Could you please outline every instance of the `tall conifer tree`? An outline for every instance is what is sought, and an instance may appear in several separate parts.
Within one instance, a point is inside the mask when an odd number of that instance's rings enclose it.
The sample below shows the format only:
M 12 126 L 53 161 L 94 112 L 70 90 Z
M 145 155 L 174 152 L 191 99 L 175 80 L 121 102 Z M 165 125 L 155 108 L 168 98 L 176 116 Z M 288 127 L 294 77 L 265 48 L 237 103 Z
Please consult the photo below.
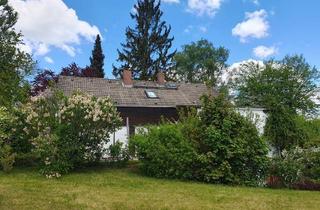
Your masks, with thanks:
M 130 14 L 132 19 L 136 22 L 135 28 L 128 27 L 126 30 L 126 43 L 122 44 L 122 51 L 118 50 L 118 61 L 122 64 L 118 67 L 113 66 L 113 74 L 117 77 L 121 76 L 123 69 L 130 68 L 133 74 L 133 77 L 143 80 L 155 79 L 157 73 L 161 71 L 165 71 L 172 67 L 172 59 L 176 51 L 170 52 L 174 38 L 170 37 L 171 25 L 168 26 L 166 22 L 161 20 L 163 13 L 160 8 L 160 1 L 156 0 L 138 0 L 138 1 L 134 8 L 136 12 Z
M 104 59 L 105 57 L 102 50 L 101 43 L 101 39 L 99 35 L 97 35 L 95 42 L 94 48 L 92 52 L 92 57 L 90 57 L 90 67 L 91 67 L 93 71 L 95 76 L 98 77 L 103 78 L 105 74 L 104 73 L 104 68 L 103 70 L 104 63 Z

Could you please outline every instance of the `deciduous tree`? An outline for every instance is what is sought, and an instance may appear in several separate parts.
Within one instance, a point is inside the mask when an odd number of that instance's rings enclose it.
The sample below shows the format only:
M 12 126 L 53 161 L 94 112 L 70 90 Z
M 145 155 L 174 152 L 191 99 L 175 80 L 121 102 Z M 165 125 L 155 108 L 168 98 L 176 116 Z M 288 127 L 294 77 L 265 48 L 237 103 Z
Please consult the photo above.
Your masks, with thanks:
M 24 78 L 33 70 L 34 64 L 32 60 L 30 55 L 20 50 L 19 46 L 23 45 L 22 38 L 22 34 L 15 31 L 14 26 L 17 23 L 18 15 L 8 3 L 8 0 L 0 0 L 0 106 L 10 107 L 18 102 L 25 100 L 27 97 L 28 84 Z
M 229 56 L 229 51 L 223 47 L 215 48 L 212 43 L 204 39 L 183 46 L 182 51 L 177 53 L 174 57 L 175 67 L 170 72 L 170 77 L 175 80 L 179 80 L 189 82 L 205 82 L 212 86 L 216 85 L 218 80 L 221 75 L 223 69 L 227 67 L 226 62 Z

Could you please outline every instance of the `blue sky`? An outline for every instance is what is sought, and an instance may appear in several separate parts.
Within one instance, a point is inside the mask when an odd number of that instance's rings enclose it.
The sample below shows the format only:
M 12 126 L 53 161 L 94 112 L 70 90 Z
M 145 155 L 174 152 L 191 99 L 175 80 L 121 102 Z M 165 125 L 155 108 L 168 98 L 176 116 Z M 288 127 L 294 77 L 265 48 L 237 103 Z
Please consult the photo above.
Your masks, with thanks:
M 315 0 L 183 0 L 162 0 L 163 19 L 172 26 L 172 34 L 175 38 L 173 48 L 180 50 L 182 45 L 204 38 L 209 40 L 216 46 L 223 46 L 230 50 L 229 64 L 249 59 L 263 60 L 272 57 L 280 59 L 287 54 L 302 53 L 310 64 L 320 67 L 320 1 Z M 62 67 L 74 62 L 82 66 L 88 65 L 95 34 L 100 33 L 104 39 L 102 43 L 105 56 L 105 73 L 108 78 L 112 78 L 112 63 L 116 64 L 117 54 L 116 48 L 120 48 L 120 43 L 125 41 L 125 28 L 134 23 L 128 14 L 132 10 L 135 0 L 24 0 L 9 0 L 21 16 L 16 28 L 24 33 L 26 45 L 25 50 L 33 53 L 34 57 L 39 63 L 39 68 L 49 68 L 58 73 Z

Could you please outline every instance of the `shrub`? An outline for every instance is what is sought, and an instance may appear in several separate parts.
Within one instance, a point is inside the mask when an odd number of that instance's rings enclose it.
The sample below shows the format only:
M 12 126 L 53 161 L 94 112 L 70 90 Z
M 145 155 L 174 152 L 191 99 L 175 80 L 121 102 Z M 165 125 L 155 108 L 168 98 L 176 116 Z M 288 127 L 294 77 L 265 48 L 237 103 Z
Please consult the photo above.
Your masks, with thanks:
M 82 164 L 95 162 L 100 160 L 103 152 L 103 143 L 107 143 L 109 138 L 110 133 L 115 131 L 120 124 L 121 120 L 114 106 L 109 98 L 96 98 L 92 96 L 78 92 L 69 97 L 64 96 L 58 92 L 54 92 L 51 96 L 45 97 L 41 96 L 33 97 L 30 103 L 27 104 L 24 111 L 27 115 L 26 121 L 27 125 L 24 130 L 27 135 L 31 136 L 32 142 L 35 148 L 35 152 L 39 155 L 41 162 L 41 172 L 50 178 L 59 176 Z
M 308 140 L 307 134 L 303 128 L 297 123 L 298 116 L 294 113 L 288 111 L 288 109 L 282 106 L 278 106 L 269 112 L 265 127 L 265 136 L 269 143 L 275 150 L 275 155 L 280 155 L 283 150 L 290 150 L 298 146 L 303 146 Z
M 311 188 L 316 188 L 316 184 L 316 183 L 320 181 L 320 148 L 314 148 L 302 149 L 298 147 L 289 151 L 283 151 L 281 156 L 274 157 L 271 164 L 270 171 L 270 176 L 278 179 L 277 187 L 287 187 L 298 188 L 299 186 L 303 189 L 307 189 L 309 185 Z M 274 187 L 275 183 L 270 182 L 270 178 L 267 186 Z M 313 187 L 311 183 L 315 184 Z
M 4 172 L 9 172 L 13 169 L 13 165 L 15 161 L 15 153 L 12 152 L 12 148 L 9 145 L 5 144 L 2 146 L 0 146 L 0 163 Z
M 192 179 L 192 166 L 196 153 L 190 142 L 186 139 L 181 130 L 181 126 L 178 124 L 167 123 L 163 122 L 158 126 L 151 126 L 147 128 L 147 131 L 141 131 L 130 140 L 130 144 L 135 146 L 138 156 L 142 163 L 141 169 L 145 174 L 156 177 L 163 177 Z
M 225 95 L 221 94 L 214 98 L 206 95 L 202 99 L 202 109 L 199 113 L 200 120 L 202 128 L 198 140 L 199 149 L 198 154 L 197 179 L 208 182 L 228 184 L 236 184 L 255 185 L 262 184 L 264 179 L 268 161 L 267 156 L 268 149 L 266 144 L 262 138 L 260 138 L 256 128 L 249 119 L 243 117 L 235 111 L 233 106 L 226 100 Z
M 243 117 L 236 113 L 232 106 L 224 97 L 224 94 L 214 98 L 205 95 L 202 100 L 202 109 L 198 114 L 194 110 L 184 114 L 180 117 L 180 121 L 176 123 L 162 123 L 158 126 L 152 126 L 148 128 L 147 132 L 143 132 L 133 137 L 130 144 L 134 144 L 138 153 L 138 157 L 142 162 L 142 169 L 146 174 L 157 177 L 165 177 L 191 179 L 206 182 L 228 184 L 236 184 L 257 185 L 263 182 L 267 168 L 267 146 L 263 140 L 259 136 L 257 130 L 250 120 Z
M 130 158 L 129 152 L 127 147 L 124 147 L 122 142 L 117 141 L 115 144 L 110 145 L 109 148 L 109 154 L 113 162 L 119 165 L 123 165 L 127 163 Z
M 307 119 L 303 116 L 300 116 L 296 118 L 296 122 L 299 128 L 301 128 L 307 136 L 307 140 L 304 144 L 303 147 L 320 147 L 320 119 Z
M 31 153 L 17 153 L 15 158 L 15 162 L 14 166 L 32 167 L 38 166 L 39 164 L 39 159 L 38 155 L 30 152 Z
M 0 142 L 2 142 L 2 144 L 6 144 L 10 146 L 12 150 L 12 152 L 17 154 L 17 156 L 21 154 L 27 154 L 31 152 L 32 146 L 31 142 L 29 140 L 29 136 L 24 133 L 23 129 L 25 126 L 25 116 L 23 112 L 21 110 L 19 106 L 15 106 L 17 107 L 11 107 L 10 111 L 8 109 L 4 107 L 0 107 Z
M 10 172 L 8 171 L 12 170 L 15 159 L 15 154 L 14 154 L 10 145 L 11 144 L 12 132 L 12 125 L 14 120 L 13 117 L 5 107 L 0 107 L 0 164 L 5 172 Z

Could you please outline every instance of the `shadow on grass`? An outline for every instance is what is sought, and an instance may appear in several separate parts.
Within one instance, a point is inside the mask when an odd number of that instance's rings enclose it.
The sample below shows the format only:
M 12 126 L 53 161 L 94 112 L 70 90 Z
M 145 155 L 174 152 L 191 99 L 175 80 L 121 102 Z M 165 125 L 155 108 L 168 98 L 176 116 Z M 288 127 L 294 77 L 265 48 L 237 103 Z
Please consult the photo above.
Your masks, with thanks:
M 118 171 L 123 171 L 136 174 L 140 174 L 139 169 L 139 161 L 130 161 L 126 163 L 122 163 L 108 162 L 101 162 L 93 164 L 84 165 L 80 167 L 74 169 L 70 174 L 81 173 L 79 174 L 94 173 L 101 173 L 109 171 L 120 170 Z

